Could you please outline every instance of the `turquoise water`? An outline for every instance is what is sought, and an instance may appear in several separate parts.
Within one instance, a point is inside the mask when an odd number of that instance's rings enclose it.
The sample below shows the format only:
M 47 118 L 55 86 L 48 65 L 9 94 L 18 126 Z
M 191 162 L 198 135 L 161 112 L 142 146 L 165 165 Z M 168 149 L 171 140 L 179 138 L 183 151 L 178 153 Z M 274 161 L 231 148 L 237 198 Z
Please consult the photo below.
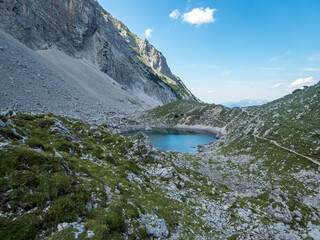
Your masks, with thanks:
M 140 133 L 144 133 L 149 137 L 152 142 L 153 146 L 157 148 L 165 151 L 169 150 L 173 151 L 175 150 L 180 152 L 191 153 L 197 153 L 197 146 L 200 145 L 209 144 L 210 141 L 216 141 L 214 135 L 208 133 L 194 132 L 190 131 L 172 130 L 160 129 L 162 130 L 156 130 L 140 131 L 126 134 L 127 136 L 131 136 Z M 196 148 L 192 148 L 193 145 Z

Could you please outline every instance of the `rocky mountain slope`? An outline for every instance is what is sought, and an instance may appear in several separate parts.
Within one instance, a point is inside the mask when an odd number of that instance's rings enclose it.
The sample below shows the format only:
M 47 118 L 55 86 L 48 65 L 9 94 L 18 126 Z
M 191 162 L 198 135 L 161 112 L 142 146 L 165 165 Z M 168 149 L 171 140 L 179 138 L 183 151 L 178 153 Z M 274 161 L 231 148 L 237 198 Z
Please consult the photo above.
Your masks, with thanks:
M 148 111 L 145 116 L 146 120 L 155 125 L 173 126 L 187 126 L 218 127 L 222 133 L 226 133 L 226 129 L 228 129 L 228 134 L 227 143 L 244 144 L 251 141 L 242 141 L 252 136 L 278 143 L 282 146 L 312 158 L 320 159 L 320 149 L 319 132 L 320 112 L 319 108 L 320 102 L 320 82 L 313 86 L 295 90 L 293 93 L 284 97 L 261 106 L 241 108 L 228 108 L 220 105 L 200 103 L 184 101 L 177 101 Z
M 244 131 L 244 126 L 249 123 L 252 127 L 245 127 L 245 131 L 251 133 L 256 137 L 275 143 L 277 143 L 286 148 L 299 153 L 320 160 L 320 111 L 319 107 L 320 97 L 320 83 L 310 87 L 306 87 L 302 90 L 298 89 L 291 94 L 260 107 L 255 107 L 243 109 L 243 111 L 247 113 L 249 118 L 248 122 L 244 122 L 238 127 L 233 130 L 238 131 Z
M 230 189 L 240 193 L 247 193 L 252 199 L 247 199 L 244 204 L 251 207 L 252 212 L 265 213 L 265 219 L 258 229 L 252 231 L 252 239 L 316 239 L 320 237 L 319 227 L 312 233 L 306 227 L 313 224 L 319 226 L 320 186 L 319 188 L 320 168 L 319 148 L 320 114 L 319 110 L 320 100 L 320 83 L 313 86 L 296 90 L 291 94 L 262 106 L 231 109 L 221 106 L 180 101 L 174 102 L 151 110 L 145 115 L 146 120 L 155 125 L 164 127 L 187 126 L 191 128 L 217 131 L 217 126 L 224 135 L 218 143 L 211 146 L 205 146 L 198 156 L 195 168 L 201 174 L 226 185 Z M 250 210 L 246 209 L 243 219 L 247 217 L 249 225 L 258 223 L 250 217 L 252 217 Z M 280 235 L 273 235 L 278 231 Z
M 197 100 L 185 86 L 180 79 L 172 74 L 163 56 L 145 40 L 141 40 L 131 33 L 122 23 L 111 17 L 109 13 L 102 9 L 96 0 L 51 0 L 46 2 L 38 0 L 2 0 L 0 4 L 0 28 L 34 50 L 41 50 L 45 51 L 42 55 L 49 60 L 59 64 L 59 59 L 47 49 L 57 49 L 72 57 L 86 60 L 90 62 L 97 68 L 122 85 L 126 90 L 151 106 L 158 105 L 179 99 Z
M 148 138 L 143 135 L 126 138 L 108 131 L 107 125 L 87 125 L 76 119 L 66 119 L 52 115 L 30 115 L 9 111 L 1 112 L 0 129 L 0 235 L 1 239 L 190 239 L 318 239 L 320 235 L 320 168 L 315 164 L 299 156 L 259 139 L 255 143 L 254 136 L 244 140 L 251 146 L 244 149 L 242 145 L 230 147 L 223 137 L 214 144 L 205 147 L 202 153 L 194 155 L 172 152 L 165 152 L 155 149 Z
M 27 110 L 33 112 L 48 112 L 80 118 L 92 121 L 97 119 L 103 120 L 108 113 L 115 112 L 124 112 L 137 111 L 138 107 L 143 111 L 143 106 L 135 102 L 136 97 L 128 92 L 124 90 L 122 86 L 101 72 L 97 71 L 94 67 L 80 60 L 72 58 L 58 51 L 50 50 L 52 54 L 56 54 L 60 61 L 55 65 L 48 61 L 39 54 L 33 51 L 9 35 L 0 31 L 0 59 L 1 63 L 0 68 L 0 80 L 1 84 L 0 95 L 0 108 Z M 63 68 L 66 64 L 69 68 Z

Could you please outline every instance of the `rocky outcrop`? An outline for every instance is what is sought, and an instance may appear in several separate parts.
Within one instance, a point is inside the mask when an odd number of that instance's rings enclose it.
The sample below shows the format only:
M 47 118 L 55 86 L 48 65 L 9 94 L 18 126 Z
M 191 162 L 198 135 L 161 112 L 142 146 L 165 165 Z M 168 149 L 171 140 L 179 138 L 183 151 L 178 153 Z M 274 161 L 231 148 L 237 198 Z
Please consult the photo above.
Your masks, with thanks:
M 191 100 L 197 100 L 178 78 L 172 74 L 163 55 L 159 52 L 145 40 L 141 40 L 134 35 L 121 23 L 112 17 L 94 0 L 51 0 L 47 1 L 35 0 L 2 0 L 0 4 L 0 27 L 20 41 L 35 50 L 58 49 L 73 57 L 89 60 L 100 69 L 142 100 L 146 100 L 145 95 L 154 99 L 159 104 L 167 103 L 180 98 Z
M 148 215 L 150 214 L 143 216 L 142 221 L 143 222 L 145 223 L 147 232 L 149 234 L 155 238 L 158 239 L 165 239 L 169 236 L 169 232 L 167 228 L 166 223 L 164 219 L 160 219 L 155 215 Z
M 11 109 L 36 113 L 53 113 L 92 122 L 104 122 L 107 116 L 116 119 L 122 118 L 130 119 L 134 119 L 130 116 L 137 116 L 138 112 L 155 104 L 150 97 L 147 102 L 140 101 L 132 94 L 124 90 L 122 86 L 83 60 L 70 57 L 60 51 L 56 50 L 39 51 L 35 52 L 11 36 L 0 30 L 0 45 L 3 49 L 0 53 L 0 109 Z M 52 61 L 48 61 L 40 55 L 47 54 L 46 58 L 52 56 Z

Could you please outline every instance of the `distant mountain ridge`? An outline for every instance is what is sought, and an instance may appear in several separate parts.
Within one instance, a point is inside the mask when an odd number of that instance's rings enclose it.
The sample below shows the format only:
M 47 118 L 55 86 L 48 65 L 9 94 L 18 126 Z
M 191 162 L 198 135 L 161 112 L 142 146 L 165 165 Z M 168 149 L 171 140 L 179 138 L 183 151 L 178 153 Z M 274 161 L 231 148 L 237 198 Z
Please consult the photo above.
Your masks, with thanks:
M 230 108 L 237 107 L 242 107 L 257 106 L 262 105 L 268 102 L 269 102 L 269 100 L 261 99 L 246 99 L 236 102 L 232 102 L 222 103 L 222 105 Z
M 145 100 L 151 97 L 159 105 L 179 99 L 198 101 L 196 97 L 190 92 L 179 78 L 173 75 L 163 55 L 145 40 L 139 38 L 130 32 L 126 26 L 114 18 L 100 6 L 96 0 L 51 0 L 47 1 L 33 0 L 19 0 L 15 1 L 3 0 L 0 4 L 0 27 L 17 39 L 34 50 L 57 49 L 73 57 L 90 61 L 102 71 L 122 85 L 126 89 L 141 99 Z

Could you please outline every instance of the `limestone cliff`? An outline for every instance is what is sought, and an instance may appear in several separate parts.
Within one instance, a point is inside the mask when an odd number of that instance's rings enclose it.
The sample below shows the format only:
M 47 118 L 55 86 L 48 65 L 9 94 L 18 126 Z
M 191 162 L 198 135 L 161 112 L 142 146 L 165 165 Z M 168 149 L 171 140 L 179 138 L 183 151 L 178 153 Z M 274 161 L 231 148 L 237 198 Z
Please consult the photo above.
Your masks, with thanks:
M 145 95 L 154 99 L 159 104 L 167 103 L 177 99 L 197 100 L 178 77 L 174 76 L 169 68 L 163 55 L 145 40 L 140 39 L 133 34 L 120 22 L 115 19 L 101 7 L 96 0 L 50 0 L 46 1 L 36 0 L 0 0 L 0 27 L 33 50 L 58 49 L 73 57 L 85 59 L 93 63 L 102 71 L 121 84 L 126 89 L 141 99 L 145 99 Z

